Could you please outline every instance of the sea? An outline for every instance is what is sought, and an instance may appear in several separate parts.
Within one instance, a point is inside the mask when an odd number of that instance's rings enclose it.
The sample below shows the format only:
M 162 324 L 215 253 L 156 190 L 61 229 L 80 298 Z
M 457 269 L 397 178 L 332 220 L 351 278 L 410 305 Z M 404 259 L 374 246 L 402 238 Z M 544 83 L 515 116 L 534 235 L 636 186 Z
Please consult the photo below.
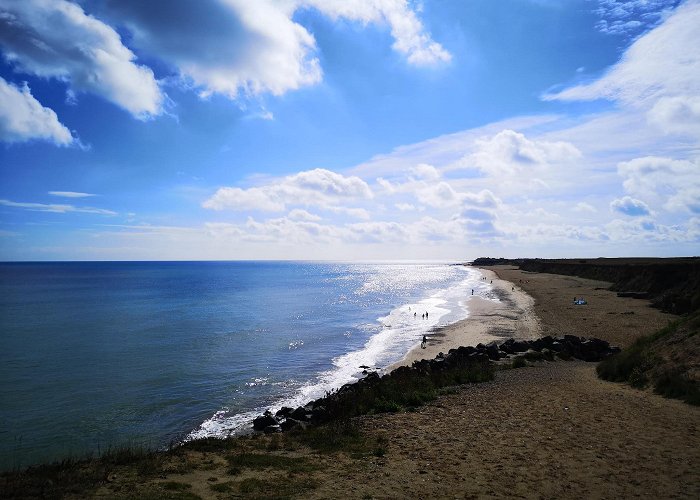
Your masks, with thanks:
M 380 262 L 376 263 L 235 261 L 231 262 L 116 262 L 0 263 L 0 469 L 8 470 L 70 458 L 94 456 L 122 446 L 160 449 L 194 438 L 249 432 L 252 419 L 267 409 L 302 405 L 363 376 L 361 365 L 381 371 L 401 359 L 430 330 L 468 317 L 471 288 L 480 294 L 489 288 L 479 271 L 469 266 L 421 262 Z

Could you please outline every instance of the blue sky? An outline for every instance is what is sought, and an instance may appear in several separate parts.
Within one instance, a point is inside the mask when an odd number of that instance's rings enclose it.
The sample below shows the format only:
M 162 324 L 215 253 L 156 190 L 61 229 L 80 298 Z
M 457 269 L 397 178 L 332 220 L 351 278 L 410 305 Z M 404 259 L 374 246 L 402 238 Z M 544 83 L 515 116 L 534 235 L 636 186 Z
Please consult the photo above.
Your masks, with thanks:
M 481 255 L 558 257 L 698 255 L 700 247 L 700 5 L 699 0 L 423 0 L 201 0 L 0 0 L 0 260 L 365 259 L 470 259 Z

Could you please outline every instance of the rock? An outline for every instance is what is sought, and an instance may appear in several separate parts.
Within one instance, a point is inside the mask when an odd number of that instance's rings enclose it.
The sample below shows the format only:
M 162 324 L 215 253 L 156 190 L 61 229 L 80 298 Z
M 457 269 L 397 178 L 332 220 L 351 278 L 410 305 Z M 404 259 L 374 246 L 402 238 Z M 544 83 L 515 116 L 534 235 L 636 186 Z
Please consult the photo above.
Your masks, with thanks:
M 314 424 L 325 422 L 328 418 L 328 413 L 325 407 L 321 406 L 317 406 L 319 407 L 314 408 L 311 416 L 311 422 Z
M 310 420 L 310 412 L 304 407 L 297 407 L 291 414 L 287 416 L 288 420 L 291 416 L 291 418 L 298 421 L 306 422 Z
M 280 425 L 281 429 L 285 432 L 296 429 L 305 429 L 308 427 L 308 423 L 296 420 L 292 418 L 286 418 Z
M 263 430 L 267 427 L 273 425 L 277 425 L 278 423 L 276 419 L 271 414 L 264 414 L 258 417 L 253 420 L 253 426 L 254 430 L 259 431 Z
M 500 358 L 499 347 L 495 341 L 489 343 L 486 347 L 486 353 L 489 359 L 493 360 L 497 360 Z
M 531 347 L 529 343 L 525 341 L 519 341 L 515 340 L 511 345 L 510 348 L 512 349 L 513 353 L 517 353 L 524 352 L 528 351 Z
M 291 414 L 294 410 L 293 408 L 287 407 L 283 407 L 274 414 L 278 418 L 285 418 Z
M 272 425 L 269 425 L 265 427 L 263 431 L 265 434 L 278 433 L 282 432 L 280 425 L 276 424 Z

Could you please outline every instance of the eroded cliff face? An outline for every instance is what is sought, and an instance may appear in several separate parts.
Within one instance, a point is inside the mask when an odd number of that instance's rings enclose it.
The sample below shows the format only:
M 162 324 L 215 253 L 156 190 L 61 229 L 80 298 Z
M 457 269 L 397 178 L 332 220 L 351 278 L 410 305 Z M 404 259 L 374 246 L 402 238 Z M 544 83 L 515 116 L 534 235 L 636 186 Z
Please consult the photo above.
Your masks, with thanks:
M 667 258 L 559 259 L 502 259 L 480 258 L 471 263 L 476 266 L 485 266 L 503 264 L 517 265 L 525 271 L 578 276 L 612 283 L 610 289 L 622 293 L 651 300 L 653 306 L 674 314 L 683 314 L 700 309 L 700 258 Z

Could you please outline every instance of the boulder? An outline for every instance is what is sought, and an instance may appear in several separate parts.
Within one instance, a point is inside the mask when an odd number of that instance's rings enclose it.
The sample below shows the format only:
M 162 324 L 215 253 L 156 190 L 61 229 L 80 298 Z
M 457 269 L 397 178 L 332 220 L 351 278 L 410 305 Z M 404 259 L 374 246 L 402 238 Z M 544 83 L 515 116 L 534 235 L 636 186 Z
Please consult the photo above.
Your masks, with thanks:
M 291 414 L 287 416 L 288 420 L 291 416 L 291 418 L 298 421 L 306 422 L 310 420 L 310 412 L 304 407 L 297 407 Z
M 308 427 L 308 423 L 293 419 L 288 417 L 280 424 L 280 428 L 285 432 L 296 429 L 304 429 Z
M 266 427 L 278 424 L 277 420 L 271 414 L 264 414 L 258 417 L 253 420 L 253 428 L 257 431 L 263 431 Z
M 498 360 L 500 357 L 500 350 L 498 345 L 496 341 L 493 341 L 486 345 L 486 353 L 490 360 Z
M 274 414 L 278 418 L 285 418 L 291 414 L 294 410 L 293 408 L 287 407 L 283 407 Z

